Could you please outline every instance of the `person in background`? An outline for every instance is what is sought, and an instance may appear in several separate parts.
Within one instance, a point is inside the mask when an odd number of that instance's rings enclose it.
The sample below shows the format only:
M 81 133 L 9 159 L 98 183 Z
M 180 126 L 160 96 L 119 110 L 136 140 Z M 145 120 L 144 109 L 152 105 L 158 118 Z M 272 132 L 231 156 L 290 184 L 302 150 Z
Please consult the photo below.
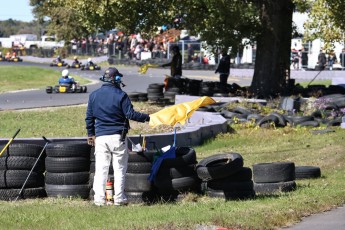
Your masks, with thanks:
M 220 74 L 219 79 L 220 77 L 220 89 L 222 93 L 227 93 L 227 87 L 226 89 L 227 83 L 227 82 L 230 72 L 230 55 L 228 55 L 226 50 L 223 50 L 222 52 L 222 56 L 220 60 L 217 68 L 215 71 L 215 73 L 219 73 Z
M 341 65 L 344 70 L 345 66 L 345 48 L 343 48 L 342 51 L 339 56 L 339 60 Z
M 98 206 L 102 206 L 106 204 L 105 197 L 106 183 L 108 176 L 111 159 L 113 163 L 114 179 L 114 205 L 125 205 L 128 203 L 127 198 L 124 192 L 125 182 L 125 176 L 127 168 L 128 160 L 127 144 L 125 141 L 126 135 L 129 129 L 129 120 L 141 122 L 147 122 L 151 119 L 149 115 L 135 111 L 131 102 L 128 96 L 121 88 L 121 78 L 124 76 L 115 68 L 108 68 L 100 80 L 104 82 L 101 87 L 90 94 L 85 118 L 88 137 L 87 141 L 89 145 L 95 146 L 95 173 L 93 186 L 94 194 L 94 204 Z
M 192 62 L 194 57 L 194 50 L 191 44 L 188 44 L 187 53 L 188 57 L 187 55 L 187 63 Z
M 172 58 L 171 62 L 167 63 L 162 65 L 162 67 L 169 66 L 171 67 L 171 77 L 179 79 L 182 75 L 182 56 L 179 50 L 179 48 L 178 46 L 174 46 L 172 49 L 173 54 L 173 58 Z
M 304 50 L 306 49 L 303 46 L 301 50 L 300 49 L 301 56 L 300 54 L 301 58 L 301 66 L 302 70 L 304 70 L 308 68 L 308 52 Z
M 334 50 L 330 50 L 332 51 L 329 53 L 327 60 L 328 58 L 328 64 L 329 70 L 332 70 L 333 68 L 333 63 L 334 65 L 337 61 L 336 54 L 335 56 Z
M 325 53 L 324 54 L 323 50 L 320 50 L 320 52 L 318 56 L 318 64 L 319 70 L 324 70 L 327 60 Z

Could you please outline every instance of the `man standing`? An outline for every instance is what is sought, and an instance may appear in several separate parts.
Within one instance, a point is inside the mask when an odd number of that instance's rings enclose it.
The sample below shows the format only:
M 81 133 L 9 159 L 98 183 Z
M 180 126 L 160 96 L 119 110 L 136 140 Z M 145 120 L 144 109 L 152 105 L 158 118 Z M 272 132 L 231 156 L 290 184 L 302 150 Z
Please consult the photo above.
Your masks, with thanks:
M 230 70 L 230 57 L 227 53 L 227 51 L 223 50 L 221 60 L 220 58 L 219 64 L 215 72 L 220 74 L 220 87 L 221 93 L 227 93 L 227 81 L 229 76 Z
M 342 51 L 339 56 L 340 63 L 343 69 L 345 68 L 345 48 L 343 48 Z
M 194 54 L 194 50 L 191 44 L 188 44 L 187 55 L 187 63 L 191 62 L 192 60 L 193 62 Z
M 95 193 L 94 198 L 95 205 L 100 206 L 105 205 L 105 188 L 109 170 L 110 163 L 112 158 L 113 162 L 114 176 L 114 205 L 123 205 L 127 204 L 127 199 L 124 192 L 125 178 L 125 174 L 127 170 L 128 158 L 127 147 L 125 141 L 125 137 L 129 129 L 129 120 L 143 122 L 151 120 L 148 114 L 140 113 L 135 111 L 131 102 L 128 96 L 121 88 L 121 78 L 124 76 L 115 68 L 109 68 L 101 78 L 104 83 L 101 88 L 93 92 L 89 97 L 88 105 L 86 115 L 86 127 L 88 135 L 88 144 L 94 146 L 95 144 L 95 173 L 93 187 Z
M 320 50 L 320 52 L 318 56 L 318 62 L 319 70 L 323 70 L 325 69 L 326 61 L 327 61 L 325 53 L 324 54 L 323 50 Z
M 181 78 L 182 74 L 182 56 L 179 50 L 179 48 L 178 46 L 174 46 L 172 49 L 173 53 L 173 57 L 171 62 L 167 63 L 162 65 L 162 67 L 169 66 L 171 66 L 171 77 L 177 78 L 177 79 Z

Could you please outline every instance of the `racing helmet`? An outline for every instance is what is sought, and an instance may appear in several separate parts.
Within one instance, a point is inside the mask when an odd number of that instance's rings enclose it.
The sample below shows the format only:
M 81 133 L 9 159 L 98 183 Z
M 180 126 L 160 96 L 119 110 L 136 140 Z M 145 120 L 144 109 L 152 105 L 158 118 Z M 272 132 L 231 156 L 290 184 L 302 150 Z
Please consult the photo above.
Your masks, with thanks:
M 88 58 L 87 61 L 90 62 L 93 60 L 90 58 Z
M 100 79 L 101 81 L 115 83 L 121 83 L 121 79 L 123 76 L 118 70 L 118 69 L 114 67 L 111 67 L 107 69 L 104 74 Z
M 70 72 L 66 69 L 62 71 L 62 77 L 68 77 L 69 73 Z
M 60 59 L 60 56 L 58 54 L 57 59 Z
M 74 60 L 78 59 L 77 58 L 77 56 L 74 56 Z

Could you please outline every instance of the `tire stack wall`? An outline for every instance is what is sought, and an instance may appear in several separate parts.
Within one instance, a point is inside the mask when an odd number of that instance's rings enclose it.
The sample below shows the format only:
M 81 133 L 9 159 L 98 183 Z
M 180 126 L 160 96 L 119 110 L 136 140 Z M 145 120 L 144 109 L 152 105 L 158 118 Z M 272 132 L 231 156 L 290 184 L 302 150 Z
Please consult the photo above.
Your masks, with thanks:
M 79 197 L 85 199 L 89 198 L 90 188 L 89 184 L 90 172 L 90 155 L 91 147 L 85 142 L 75 142 L 60 142 L 48 144 L 46 151 L 47 155 L 45 160 L 46 166 L 46 171 L 45 186 L 48 197 Z
M 46 197 L 46 193 L 44 187 L 44 175 L 45 167 L 44 163 L 45 153 L 44 151 L 38 161 L 37 160 L 44 147 L 40 145 L 22 143 L 12 143 L 0 157 L 0 200 L 7 200 L 5 201 L 15 200 L 18 195 L 19 199 Z M 27 181 L 21 194 L 19 194 L 27 178 Z M 0 146 L 1 150 L 5 146 Z M 33 166 L 37 163 L 34 169 Z M 31 169 L 32 169 L 32 173 L 30 174 Z
M 195 167 L 197 163 L 196 158 L 196 153 L 194 149 L 190 147 L 176 147 L 176 158 L 169 158 L 163 159 L 154 181 L 154 184 L 157 190 L 159 196 L 159 200 L 166 201 L 175 201 L 183 198 L 186 192 L 191 192 L 200 193 L 201 187 L 201 181 L 196 174 Z
M 292 162 L 275 162 L 271 163 L 262 163 L 254 164 L 253 167 L 254 189 L 257 194 L 268 195 L 281 192 L 288 192 L 292 191 L 296 189 L 295 176 L 295 164 Z
M 125 180 L 125 193 L 129 203 L 153 203 L 156 199 L 156 193 L 154 189 L 153 184 L 148 180 L 151 170 L 154 152 L 150 151 L 144 152 L 139 152 L 129 151 L 128 165 Z
M 255 192 L 253 188 L 252 173 L 251 169 L 243 166 L 243 159 L 241 155 L 237 153 L 221 153 L 206 158 L 200 161 L 197 166 L 197 173 L 199 178 L 203 180 L 202 187 L 203 192 L 207 195 L 211 197 L 224 198 L 225 200 L 240 199 L 246 199 L 255 197 Z

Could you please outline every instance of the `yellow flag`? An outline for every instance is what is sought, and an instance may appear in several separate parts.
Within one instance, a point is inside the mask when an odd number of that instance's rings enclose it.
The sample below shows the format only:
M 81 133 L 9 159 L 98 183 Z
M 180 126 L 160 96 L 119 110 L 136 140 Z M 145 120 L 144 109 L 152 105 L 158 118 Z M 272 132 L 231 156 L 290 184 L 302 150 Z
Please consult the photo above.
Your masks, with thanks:
M 148 68 L 156 68 L 160 66 L 157 64 L 145 64 L 141 66 L 139 71 L 138 72 L 142 74 L 145 74 L 147 72 Z
M 150 120 L 149 125 L 153 128 L 159 125 L 168 125 L 173 126 L 177 123 L 184 125 L 187 119 L 192 115 L 194 111 L 201 107 L 215 103 L 216 101 L 210 97 L 204 96 L 200 98 L 190 102 L 186 102 L 171 106 L 163 109 L 155 113 L 150 115 Z

